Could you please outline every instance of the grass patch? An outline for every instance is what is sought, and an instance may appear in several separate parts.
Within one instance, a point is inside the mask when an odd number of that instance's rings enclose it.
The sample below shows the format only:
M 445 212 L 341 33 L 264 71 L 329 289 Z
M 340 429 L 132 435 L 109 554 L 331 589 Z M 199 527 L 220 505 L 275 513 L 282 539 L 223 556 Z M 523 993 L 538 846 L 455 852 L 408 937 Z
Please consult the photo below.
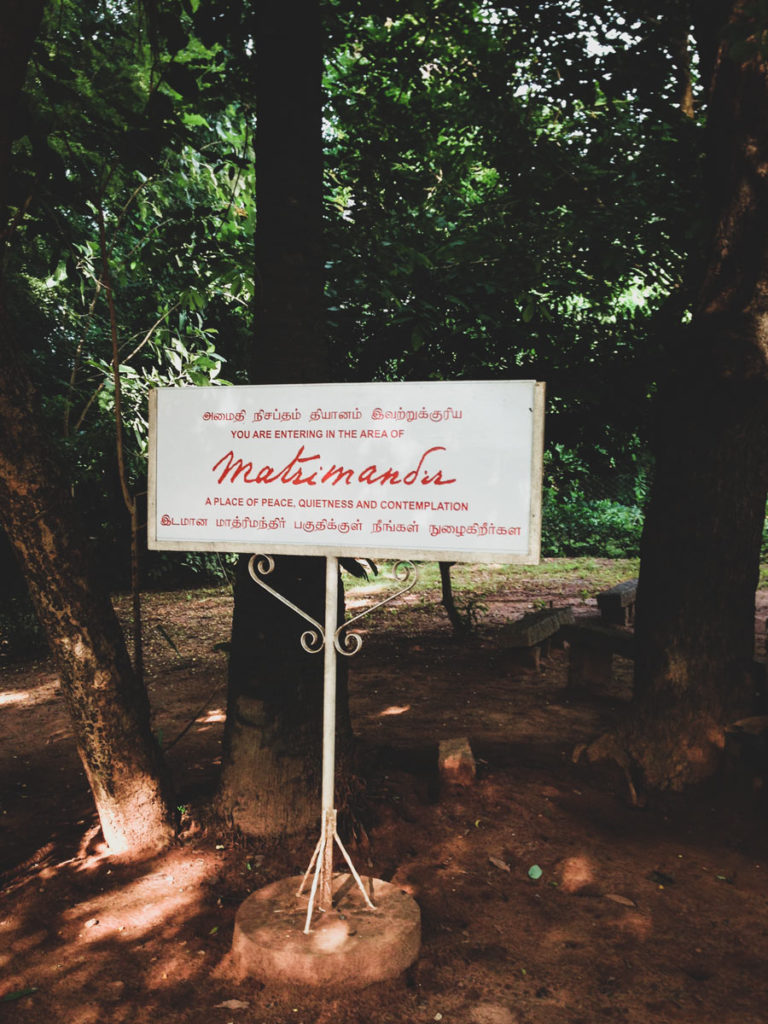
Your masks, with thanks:
M 559 581 L 565 582 L 584 581 L 585 585 L 596 593 L 621 581 L 638 576 L 639 559 L 605 559 L 590 557 L 544 559 L 539 565 L 523 565 L 468 563 L 456 563 L 450 571 L 454 593 L 469 592 L 488 594 L 511 587 L 529 590 L 538 583 L 555 584 Z M 358 580 L 345 575 L 345 591 L 349 594 L 368 594 L 396 588 L 391 576 L 393 561 L 382 561 L 378 566 L 379 574 L 366 580 Z M 438 562 L 417 563 L 419 578 L 413 593 L 441 590 Z

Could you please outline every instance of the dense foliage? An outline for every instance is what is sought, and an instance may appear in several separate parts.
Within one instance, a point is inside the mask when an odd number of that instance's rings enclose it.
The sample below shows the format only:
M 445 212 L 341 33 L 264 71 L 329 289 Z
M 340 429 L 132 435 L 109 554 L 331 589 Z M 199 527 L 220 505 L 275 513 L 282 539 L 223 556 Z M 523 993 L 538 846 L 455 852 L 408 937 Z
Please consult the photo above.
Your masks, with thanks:
M 359 379 L 528 376 L 548 381 L 549 467 L 553 486 L 569 485 L 575 458 L 585 474 L 602 476 L 607 495 L 617 499 L 611 475 L 629 472 L 643 454 L 649 402 L 658 371 L 657 322 L 667 296 L 681 289 L 684 254 L 694 229 L 689 202 L 697 186 L 698 124 L 681 112 L 675 80 L 674 34 L 665 40 L 657 27 L 581 3 L 516 6 L 434 4 L 394 19 L 375 4 L 342 19 L 341 42 L 328 61 L 328 190 L 336 217 L 329 222 L 331 329 L 340 371 Z
M 71 462 L 73 483 L 95 538 L 120 559 L 126 543 L 115 452 L 115 405 L 111 313 L 115 314 L 128 481 L 132 491 L 145 491 L 147 389 L 160 384 L 212 384 L 229 375 L 236 380 L 249 340 L 249 308 L 254 285 L 250 265 L 254 225 L 252 119 L 246 105 L 227 91 L 226 55 L 220 43 L 207 44 L 192 29 L 191 15 L 177 4 L 173 36 L 157 37 L 132 5 L 111 4 L 84 11 L 78 3 L 51 4 L 33 58 L 15 156 L 15 230 L 8 253 L 7 277 L 15 280 L 10 302 L 29 357 L 30 369 L 43 395 L 52 441 Z
M 645 436 L 664 335 L 658 324 L 678 322 L 684 309 L 683 256 L 697 230 L 690 199 L 697 180 L 699 122 L 681 109 L 684 25 L 647 17 L 639 5 L 593 5 L 586 0 L 506 6 L 470 0 L 403 5 L 327 0 L 326 18 L 326 231 L 328 328 L 338 380 L 535 377 L 549 384 L 545 553 L 635 553 L 647 464 Z M 138 5 L 113 2 L 89 6 L 61 0 L 50 6 L 35 52 L 17 132 L 7 275 L 11 305 L 50 419 L 51 442 L 60 447 L 91 530 L 120 579 L 126 541 L 114 439 L 115 385 L 107 275 L 113 295 L 130 489 L 143 492 L 147 391 L 152 385 L 241 381 L 250 339 L 255 226 L 251 6 L 188 0 Z

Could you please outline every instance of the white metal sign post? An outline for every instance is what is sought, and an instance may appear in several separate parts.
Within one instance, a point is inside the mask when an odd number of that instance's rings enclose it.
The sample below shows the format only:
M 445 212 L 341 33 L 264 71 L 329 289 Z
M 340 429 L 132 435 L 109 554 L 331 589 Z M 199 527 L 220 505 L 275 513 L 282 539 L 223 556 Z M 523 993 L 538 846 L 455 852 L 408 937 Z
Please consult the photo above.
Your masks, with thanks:
M 324 911 L 332 906 L 333 847 L 338 845 L 368 907 L 374 906 L 337 833 L 334 793 L 335 756 L 336 656 L 356 654 L 363 640 L 348 629 L 361 615 L 338 625 L 338 556 L 399 558 L 394 574 L 407 586 L 361 614 L 367 614 L 411 589 L 416 580 L 411 559 L 535 563 L 539 559 L 544 386 L 532 381 L 451 382 L 300 385 L 159 389 L 150 398 L 149 545 L 151 549 L 257 551 L 248 562 L 251 579 L 310 623 L 300 640 L 307 653 L 324 652 L 324 688 L 321 834 L 298 894 L 312 878 L 304 931 L 309 933 L 315 900 Z M 326 616 L 322 625 L 269 586 L 265 579 L 274 567 L 273 554 L 325 555 L 326 559 Z
M 395 578 L 409 585 L 338 626 L 338 557 L 326 555 L 326 596 L 324 626 L 319 623 L 268 585 L 262 578 L 274 569 L 274 561 L 270 556 L 254 555 L 249 561 L 249 574 L 256 583 L 309 622 L 313 628 L 302 635 L 301 644 L 308 653 L 324 652 L 324 687 L 322 753 L 321 834 L 297 895 L 301 895 L 314 869 L 304 931 L 309 933 L 316 896 L 322 909 L 328 909 L 332 903 L 333 845 L 337 844 L 368 907 L 374 908 L 371 900 L 337 832 L 337 812 L 335 806 L 335 728 L 336 706 L 336 655 L 354 656 L 363 644 L 359 634 L 349 633 L 349 627 L 361 618 L 412 589 L 417 579 L 412 563 L 400 562 L 394 567 Z

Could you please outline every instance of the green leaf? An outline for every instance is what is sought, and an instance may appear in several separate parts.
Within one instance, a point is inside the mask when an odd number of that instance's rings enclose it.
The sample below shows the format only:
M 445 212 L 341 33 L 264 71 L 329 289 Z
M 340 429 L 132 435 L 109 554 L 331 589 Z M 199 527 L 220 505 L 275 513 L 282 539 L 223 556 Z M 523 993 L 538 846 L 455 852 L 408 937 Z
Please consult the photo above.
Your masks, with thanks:
M 33 994 L 37 992 L 38 988 L 34 986 L 8 993 L 0 997 L 0 1003 L 5 1003 L 19 1000 L 25 997 Z
M 211 127 L 210 125 L 202 115 L 194 113 L 185 113 L 182 119 L 184 124 L 189 127 L 204 127 L 210 131 Z

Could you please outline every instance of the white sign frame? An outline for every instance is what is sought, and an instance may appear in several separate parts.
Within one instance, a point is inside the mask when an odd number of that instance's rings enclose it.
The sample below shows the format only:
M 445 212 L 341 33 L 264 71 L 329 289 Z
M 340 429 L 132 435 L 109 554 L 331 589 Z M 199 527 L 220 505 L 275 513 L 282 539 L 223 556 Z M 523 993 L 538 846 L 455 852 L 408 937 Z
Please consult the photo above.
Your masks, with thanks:
M 529 381 L 457 381 L 160 388 L 150 392 L 148 547 L 153 550 L 223 551 L 472 562 L 536 564 L 540 558 L 544 402 L 545 385 Z M 324 518 L 306 518 L 315 512 L 297 505 L 312 502 Z M 356 509 L 353 503 L 373 502 L 376 508 Z

